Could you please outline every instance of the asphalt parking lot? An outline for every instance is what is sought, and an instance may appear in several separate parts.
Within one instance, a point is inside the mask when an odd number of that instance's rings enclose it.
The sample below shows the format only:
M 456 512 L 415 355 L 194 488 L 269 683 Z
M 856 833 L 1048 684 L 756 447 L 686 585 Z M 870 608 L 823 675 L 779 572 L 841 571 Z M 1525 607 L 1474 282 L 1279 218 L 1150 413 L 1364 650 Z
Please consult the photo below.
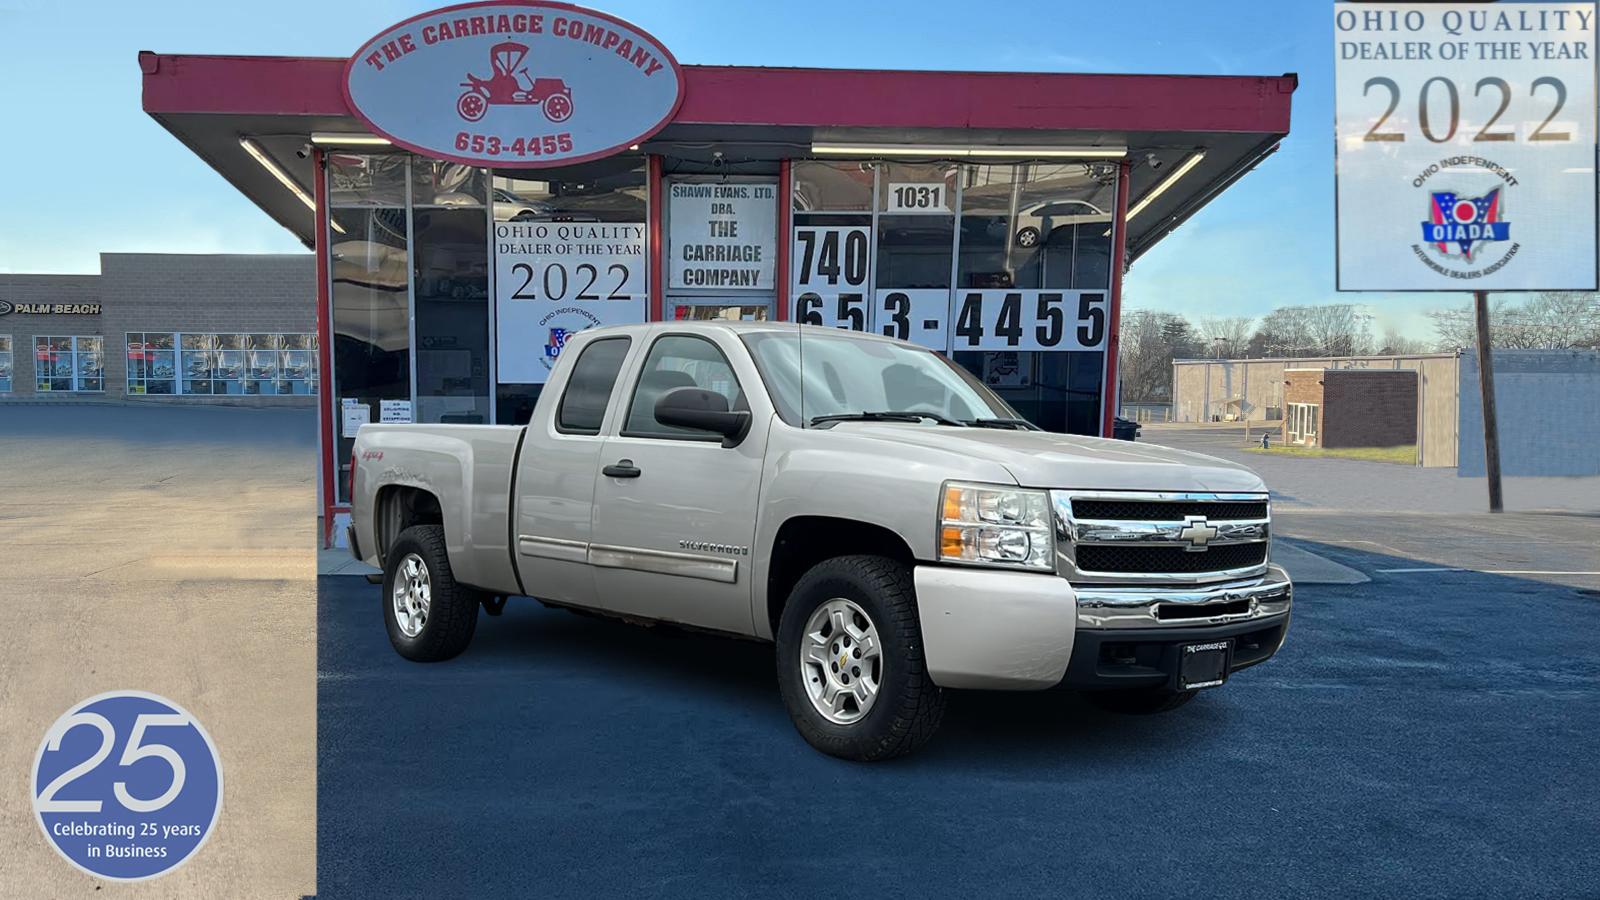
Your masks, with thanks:
M 322 896 L 518 896 L 1012 895 L 1573 897 L 1600 895 L 1600 782 L 1594 764 L 1600 720 L 1600 517 L 1388 511 L 1381 516 L 1308 503 L 1279 527 L 1280 540 L 1360 570 L 1367 583 L 1300 587 L 1290 639 L 1278 657 L 1169 715 L 1134 719 L 1097 712 L 1069 694 L 954 694 L 943 730 L 918 756 L 878 766 L 846 763 L 814 753 L 791 728 L 777 695 L 769 646 L 652 631 L 512 601 L 502 618 L 482 618 L 474 645 L 459 659 L 429 666 L 405 662 L 387 646 L 377 588 L 356 577 L 322 578 L 319 611 L 319 888 Z

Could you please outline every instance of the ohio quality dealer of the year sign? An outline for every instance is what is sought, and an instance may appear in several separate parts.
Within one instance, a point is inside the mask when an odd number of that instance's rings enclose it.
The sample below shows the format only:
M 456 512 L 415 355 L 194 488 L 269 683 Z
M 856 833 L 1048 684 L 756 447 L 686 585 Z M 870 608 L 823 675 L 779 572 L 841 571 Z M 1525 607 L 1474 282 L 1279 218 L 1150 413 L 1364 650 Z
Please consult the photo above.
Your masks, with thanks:
M 1336 167 L 1338 286 L 1339 290 L 1432 291 L 1594 290 L 1596 286 L 1596 76 L 1594 3 L 1337 3 L 1333 9 L 1336 62 Z
M 683 97 L 683 73 L 671 53 L 650 35 L 614 16 L 560 3 L 512 0 L 454 6 L 418 15 L 388 29 L 364 44 L 345 65 L 344 91 L 349 108 L 376 133 L 407 149 L 436 158 L 475 165 L 528 168 L 570 164 L 611 155 L 654 134 L 673 117 Z

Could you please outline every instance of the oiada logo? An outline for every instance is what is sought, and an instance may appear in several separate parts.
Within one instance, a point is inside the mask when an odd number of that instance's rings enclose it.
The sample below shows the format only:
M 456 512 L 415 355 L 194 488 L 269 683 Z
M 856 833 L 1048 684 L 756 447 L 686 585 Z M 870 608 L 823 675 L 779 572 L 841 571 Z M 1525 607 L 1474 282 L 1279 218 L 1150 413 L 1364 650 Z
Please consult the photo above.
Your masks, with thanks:
M 1475 278 L 1492 273 L 1510 261 L 1519 246 L 1511 242 L 1510 224 L 1505 215 L 1505 186 L 1498 186 L 1476 197 L 1452 190 L 1428 191 L 1427 218 L 1421 222 L 1422 243 L 1414 248 L 1419 258 L 1436 271 L 1460 278 Z
M 389 28 L 360 47 L 344 67 L 344 91 L 348 106 L 373 132 L 415 152 L 459 163 L 500 167 L 539 167 L 571 164 L 612 155 L 652 136 L 674 116 L 684 96 L 684 74 L 671 53 L 648 33 L 604 13 L 546 0 L 503 0 L 448 7 L 414 17 Z

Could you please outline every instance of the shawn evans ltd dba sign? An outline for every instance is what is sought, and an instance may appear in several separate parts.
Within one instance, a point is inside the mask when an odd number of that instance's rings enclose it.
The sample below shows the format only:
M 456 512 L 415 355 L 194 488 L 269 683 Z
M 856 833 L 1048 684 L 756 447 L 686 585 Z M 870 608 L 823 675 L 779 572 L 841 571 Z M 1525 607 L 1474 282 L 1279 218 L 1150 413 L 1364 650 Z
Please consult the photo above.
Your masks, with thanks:
M 671 53 L 646 32 L 607 14 L 564 4 L 516 0 L 452 6 L 413 17 L 382 32 L 362 46 L 346 64 L 343 88 L 349 108 L 374 131 L 400 146 L 433 157 L 474 165 L 529 168 L 569 164 L 605 157 L 653 135 L 673 117 L 683 97 L 683 73 Z

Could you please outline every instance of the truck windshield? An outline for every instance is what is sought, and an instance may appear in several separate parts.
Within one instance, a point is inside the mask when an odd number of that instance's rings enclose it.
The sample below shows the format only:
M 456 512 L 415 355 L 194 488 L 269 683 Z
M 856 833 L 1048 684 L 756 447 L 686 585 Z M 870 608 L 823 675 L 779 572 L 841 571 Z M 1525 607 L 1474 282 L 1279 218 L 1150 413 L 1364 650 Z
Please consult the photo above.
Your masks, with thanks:
M 781 418 L 790 424 L 803 427 L 862 414 L 874 414 L 879 420 L 936 423 L 983 424 L 1021 422 L 1018 414 L 967 371 L 930 351 L 885 341 L 864 339 L 819 328 L 805 329 L 802 373 L 801 339 L 797 331 L 764 331 L 743 335 Z M 925 413 L 929 417 L 900 416 L 884 417 L 883 413 Z

